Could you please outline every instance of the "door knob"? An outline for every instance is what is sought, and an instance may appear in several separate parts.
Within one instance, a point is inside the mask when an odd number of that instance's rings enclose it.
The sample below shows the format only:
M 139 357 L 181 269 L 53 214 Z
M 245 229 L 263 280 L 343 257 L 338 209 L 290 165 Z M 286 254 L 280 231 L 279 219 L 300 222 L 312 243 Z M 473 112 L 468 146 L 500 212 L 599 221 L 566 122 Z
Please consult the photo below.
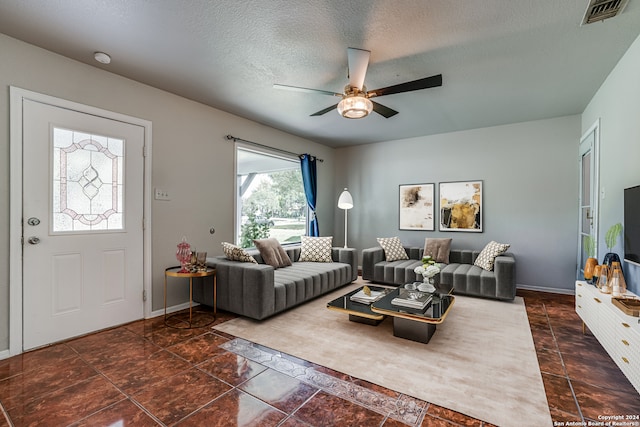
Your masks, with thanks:
M 27 239 L 28 243 L 34 245 L 40 243 L 40 238 L 39 238 L 35 236 L 32 236 Z

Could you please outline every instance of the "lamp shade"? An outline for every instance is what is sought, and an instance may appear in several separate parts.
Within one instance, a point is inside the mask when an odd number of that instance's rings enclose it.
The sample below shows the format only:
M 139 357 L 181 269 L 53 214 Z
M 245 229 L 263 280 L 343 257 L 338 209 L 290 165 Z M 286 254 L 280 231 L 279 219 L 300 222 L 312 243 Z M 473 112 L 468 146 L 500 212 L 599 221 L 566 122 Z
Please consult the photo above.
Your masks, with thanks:
M 366 117 L 373 109 L 373 104 L 369 99 L 363 96 L 354 96 L 348 96 L 342 99 L 337 106 L 337 112 L 346 118 L 355 119 Z
M 340 195 L 338 201 L 338 208 L 343 209 L 349 209 L 353 208 L 353 199 L 346 187 L 343 192 Z

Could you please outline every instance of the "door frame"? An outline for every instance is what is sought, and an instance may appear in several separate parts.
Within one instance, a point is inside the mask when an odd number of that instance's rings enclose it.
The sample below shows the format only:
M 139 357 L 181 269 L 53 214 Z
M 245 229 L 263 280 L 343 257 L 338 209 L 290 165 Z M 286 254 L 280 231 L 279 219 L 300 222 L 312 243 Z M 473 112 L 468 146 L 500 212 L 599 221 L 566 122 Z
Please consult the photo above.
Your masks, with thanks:
M 580 138 L 578 150 L 578 160 L 580 167 L 582 164 L 582 145 L 593 133 L 593 144 L 591 148 L 591 152 L 593 169 L 591 172 L 591 201 L 593 221 L 592 233 L 596 240 L 595 257 L 598 258 L 599 236 L 599 218 L 600 176 L 599 169 L 600 161 L 599 157 L 600 153 L 600 119 L 598 118 Z M 578 234 L 577 238 L 578 246 L 576 278 L 579 278 L 583 266 L 581 265 L 582 245 L 581 233 L 582 227 L 582 214 L 581 210 L 582 202 L 582 168 L 579 167 L 579 171 L 578 218 Z
M 151 213 L 152 199 L 151 166 L 152 122 L 142 119 L 19 88 L 10 85 L 10 193 L 9 202 L 10 206 L 9 289 L 9 357 L 23 352 L 23 264 L 22 260 L 23 246 L 22 208 L 23 166 L 23 101 L 27 99 L 41 103 L 102 117 L 143 127 L 144 131 L 143 221 L 143 299 L 143 318 L 150 318 L 152 305 L 151 297 L 152 293 L 151 282 L 152 275 L 151 232 Z

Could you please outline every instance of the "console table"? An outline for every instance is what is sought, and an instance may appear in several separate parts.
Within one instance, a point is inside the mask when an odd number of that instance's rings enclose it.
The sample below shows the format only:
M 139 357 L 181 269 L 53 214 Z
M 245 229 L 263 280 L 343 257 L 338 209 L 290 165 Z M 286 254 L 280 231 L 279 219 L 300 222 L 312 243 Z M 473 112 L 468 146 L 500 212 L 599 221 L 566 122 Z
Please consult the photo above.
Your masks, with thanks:
M 628 315 L 612 304 L 611 295 L 602 293 L 594 286 L 582 281 L 576 281 L 575 303 L 577 313 L 596 338 L 640 394 L 640 318 Z

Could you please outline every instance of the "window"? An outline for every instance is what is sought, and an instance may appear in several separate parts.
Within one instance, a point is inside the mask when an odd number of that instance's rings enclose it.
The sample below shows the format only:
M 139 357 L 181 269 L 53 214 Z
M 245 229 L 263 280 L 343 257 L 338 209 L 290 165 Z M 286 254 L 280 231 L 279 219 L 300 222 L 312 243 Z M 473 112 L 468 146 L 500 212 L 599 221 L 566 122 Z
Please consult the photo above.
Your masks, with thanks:
M 237 200 L 236 243 L 243 248 L 254 246 L 253 239 L 275 238 L 282 244 L 301 242 L 301 236 L 306 234 L 308 212 L 299 160 L 297 157 L 289 157 L 239 145 L 236 150 L 237 154 Z

